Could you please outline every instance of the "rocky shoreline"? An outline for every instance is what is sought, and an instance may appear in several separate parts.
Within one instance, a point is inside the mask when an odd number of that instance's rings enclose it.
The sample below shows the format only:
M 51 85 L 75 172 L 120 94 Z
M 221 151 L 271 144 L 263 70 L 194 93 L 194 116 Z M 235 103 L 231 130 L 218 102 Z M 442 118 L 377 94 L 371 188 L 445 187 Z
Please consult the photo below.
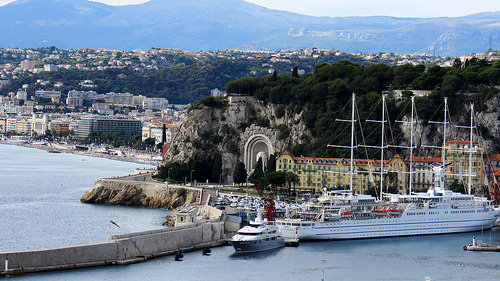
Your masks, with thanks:
M 97 179 L 92 187 L 83 194 L 80 201 L 86 203 L 91 203 L 117 205 L 133 205 L 151 208 L 162 208 L 172 210 L 186 204 L 199 203 L 201 194 L 200 189 L 182 186 L 172 185 L 167 185 L 163 183 L 125 180 L 119 179 Z

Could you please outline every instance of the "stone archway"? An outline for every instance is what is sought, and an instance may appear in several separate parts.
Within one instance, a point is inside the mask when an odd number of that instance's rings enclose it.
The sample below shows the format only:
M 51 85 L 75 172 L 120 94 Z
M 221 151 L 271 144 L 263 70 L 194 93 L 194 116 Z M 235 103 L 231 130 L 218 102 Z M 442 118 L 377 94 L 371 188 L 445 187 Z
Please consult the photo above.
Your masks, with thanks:
M 270 139 L 266 135 L 262 134 L 256 134 L 249 137 L 245 144 L 244 149 L 244 162 L 248 175 L 252 173 L 257 162 L 259 158 L 262 158 L 264 166 L 264 168 L 267 164 L 267 160 L 269 159 L 270 155 L 275 153 L 275 149 Z

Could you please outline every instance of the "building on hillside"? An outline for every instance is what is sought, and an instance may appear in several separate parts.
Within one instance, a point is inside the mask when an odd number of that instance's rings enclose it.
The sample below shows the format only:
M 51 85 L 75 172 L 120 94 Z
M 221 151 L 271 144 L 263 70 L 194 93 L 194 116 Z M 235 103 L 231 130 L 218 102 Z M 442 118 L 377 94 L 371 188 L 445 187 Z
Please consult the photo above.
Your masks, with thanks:
M 49 64 L 45 64 L 44 67 L 44 71 L 57 71 L 58 69 L 57 65 Z
M 21 100 L 26 101 L 27 99 L 27 92 L 25 91 L 18 91 L 16 94 L 16 98 L 17 100 Z
M 212 89 L 211 92 L 211 96 L 213 97 L 217 97 L 226 96 L 226 92 L 220 90 L 216 88 L 214 89 Z
M 117 93 L 112 92 L 104 94 L 104 98 L 105 102 L 113 105 L 128 106 L 134 106 L 134 97 L 132 94 L 128 93 Z
M 20 65 L 23 70 L 33 70 L 35 68 L 36 64 L 36 62 L 27 60 L 25 60 L 21 62 L 21 65 Z
M 68 92 L 68 98 L 82 98 L 83 100 L 94 101 L 101 99 L 101 95 L 94 91 L 80 91 L 72 90 Z
M 431 187 L 435 186 L 435 172 L 433 171 L 432 164 L 441 164 L 442 160 L 441 157 L 420 157 L 414 156 L 412 159 L 408 158 L 406 162 L 411 163 L 412 167 L 413 176 L 412 177 L 412 191 L 427 191 Z
M 41 90 L 37 90 L 35 93 L 35 97 L 51 99 L 54 98 L 60 98 L 61 96 L 61 92 L 59 91 L 53 91 Z
M 447 141 L 444 150 L 446 157 L 446 162 L 450 164 L 447 169 L 446 178 L 447 183 L 449 184 L 456 180 L 466 186 L 468 185 L 469 168 L 471 176 L 471 182 L 472 186 L 475 186 L 484 184 L 484 174 L 483 159 L 484 149 L 480 143 L 472 141 L 472 151 L 470 148 L 470 141 L 450 140 L 452 141 Z M 469 165 L 469 160 L 470 152 L 472 152 L 472 166 Z
M 82 107 L 84 99 L 80 97 L 67 97 L 66 99 L 66 103 L 68 106 L 72 106 L 73 108 Z
M 276 161 L 276 171 L 289 171 L 295 173 L 299 178 L 298 188 L 312 190 L 318 192 L 322 191 L 325 187 L 329 189 L 339 189 L 348 188 L 350 180 L 350 159 L 338 158 L 296 157 L 286 150 Z M 353 183 L 353 187 L 356 192 L 364 192 L 371 186 L 378 186 L 377 182 L 380 182 L 380 160 L 368 159 L 355 159 L 353 164 L 355 172 Z M 383 166 L 385 174 L 384 177 L 385 186 L 393 185 L 401 192 L 405 192 L 407 185 L 407 164 L 401 156 L 397 154 L 389 160 L 384 160 Z
M 168 100 L 164 98 L 145 98 L 142 105 L 143 109 L 148 110 L 163 110 L 168 108 L 169 104 Z

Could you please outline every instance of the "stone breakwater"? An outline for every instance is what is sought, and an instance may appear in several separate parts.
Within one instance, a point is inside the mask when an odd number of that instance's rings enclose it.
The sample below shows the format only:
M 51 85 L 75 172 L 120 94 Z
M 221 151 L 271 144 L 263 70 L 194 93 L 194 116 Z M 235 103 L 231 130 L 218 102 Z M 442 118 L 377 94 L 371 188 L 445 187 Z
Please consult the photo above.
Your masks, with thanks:
M 142 206 L 150 208 L 163 208 L 171 210 L 186 204 L 199 203 L 201 196 L 201 190 L 194 188 L 175 185 L 167 185 L 163 183 L 136 181 L 126 181 L 118 179 L 97 179 L 92 187 L 83 194 L 80 200 L 85 203 L 109 204 L 114 205 L 133 205 Z

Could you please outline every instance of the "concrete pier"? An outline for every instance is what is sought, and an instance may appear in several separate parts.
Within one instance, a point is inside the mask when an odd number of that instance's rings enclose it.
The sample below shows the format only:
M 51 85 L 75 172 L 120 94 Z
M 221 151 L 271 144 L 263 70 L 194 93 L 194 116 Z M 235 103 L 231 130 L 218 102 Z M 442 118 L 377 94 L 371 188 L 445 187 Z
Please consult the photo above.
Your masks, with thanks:
M 224 222 L 220 218 L 178 227 L 120 235 L 110 236 L 107 242 L 100 243 L 30 251 L 24 251 L 4 253 L 0 253 L 0 260 L 5 261 L 8 254 L 8 269 L 2 268 L 0 275 L 21 274 L 25 273 L 78 268 L 108 265 L 122 265 L 146 261 L 151 258 L 174 254 L 179 251 L 185 252 L 223 245 L 225 241 Z

